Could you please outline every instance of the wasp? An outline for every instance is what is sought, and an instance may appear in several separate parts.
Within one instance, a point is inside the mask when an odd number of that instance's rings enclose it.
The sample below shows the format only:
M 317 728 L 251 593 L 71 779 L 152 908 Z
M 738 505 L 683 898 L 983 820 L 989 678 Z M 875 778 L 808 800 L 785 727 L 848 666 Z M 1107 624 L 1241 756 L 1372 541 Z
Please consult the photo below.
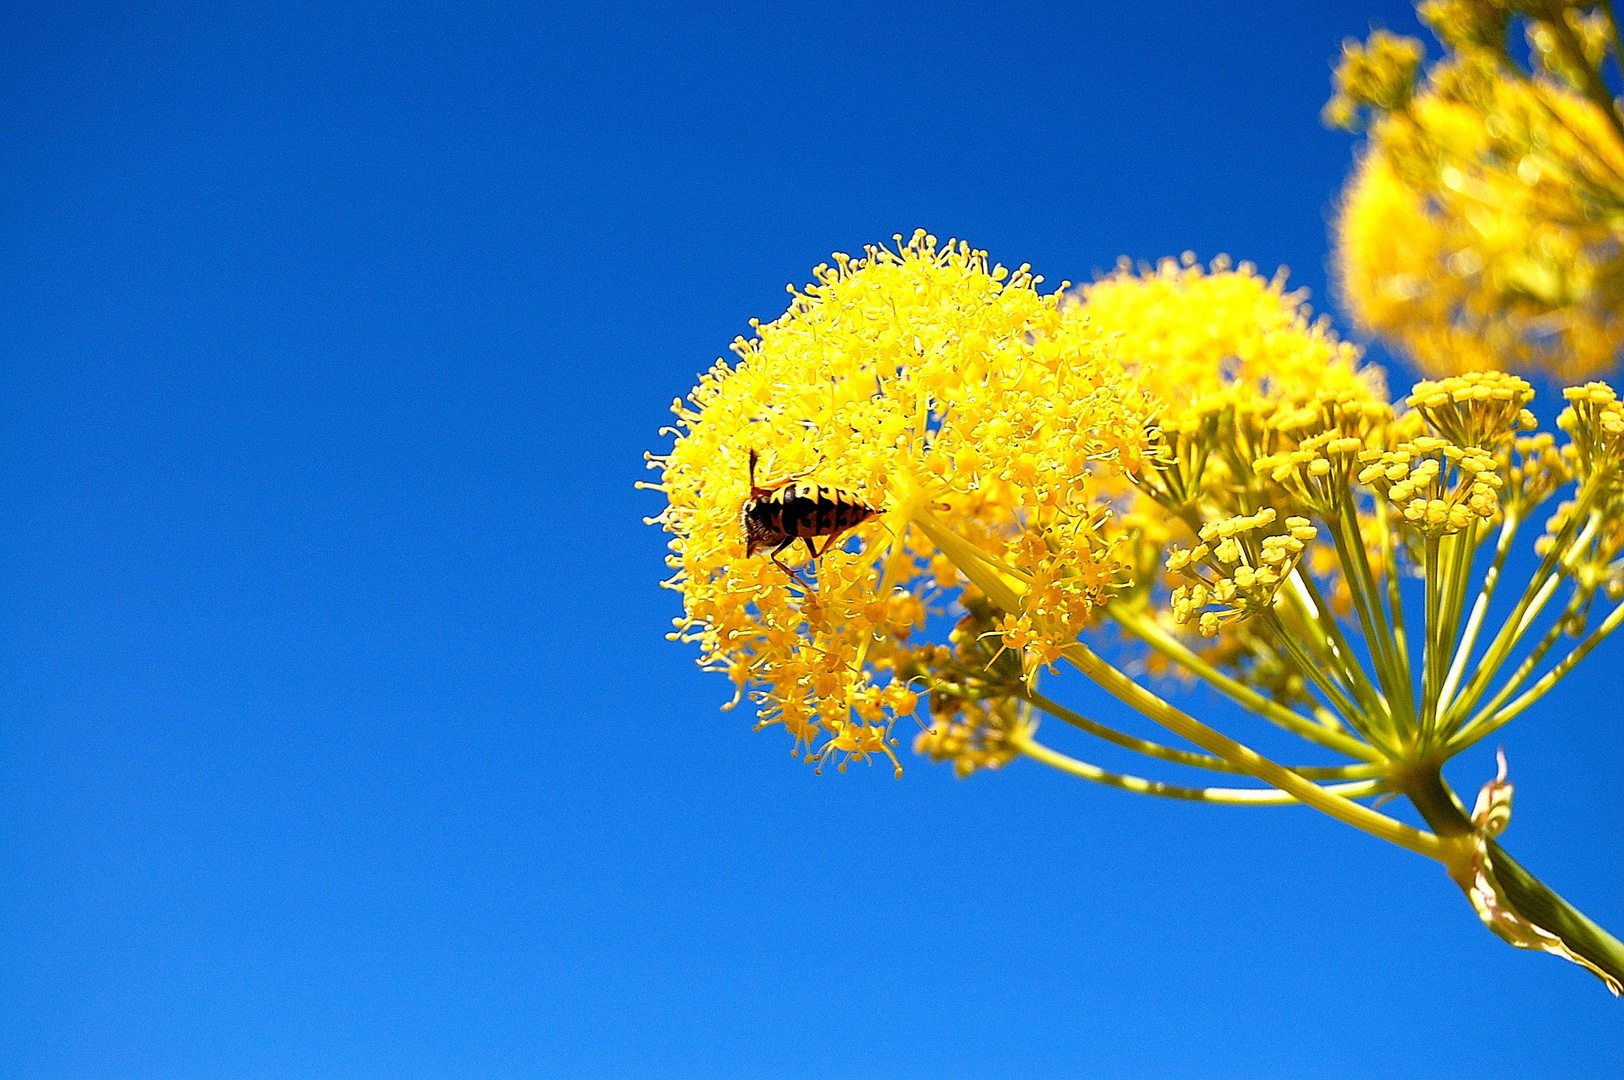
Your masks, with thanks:
M 752 449 L 749 454 L 750 494 L 743 507 L 742 520 L 747 558 L 763 548 L 772 548 L 770 557 L 784 572 L 796 576 L 778 557 L 797 540 L 803 540 L 814 561 L 844 533 L 881 512 L 851 493 L 831 486 L 796 483 L 806 472 L 761 487 L 756 480 L 757 451 Z M 813 542 L 820 538 L 824 540 L 821 550 Z

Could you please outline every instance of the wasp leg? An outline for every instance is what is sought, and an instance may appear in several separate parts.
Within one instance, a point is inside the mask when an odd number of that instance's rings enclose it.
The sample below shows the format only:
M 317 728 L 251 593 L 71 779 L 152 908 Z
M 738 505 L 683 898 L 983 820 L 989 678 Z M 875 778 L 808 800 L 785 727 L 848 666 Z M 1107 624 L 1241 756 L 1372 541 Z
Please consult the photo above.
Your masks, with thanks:
M 820 467 L 825 459 L 821 453 L 814 465 L 800 473 L 786 477 L 774 482 L 775 486 L 782 486 L 786 484 L 803 478 L 809 475 Z
M 826 553 L 838 538 L 838 534 L 831 534 L 824 537 L 824 542 L 821 548 L 816 547 L 813 538 L 807 537 L 802 538 L 809 552 L 814 567 L 822 554 Z
M 836 533 L 827 534 L 824 538 L 824 542 L 822 548 L 813 552 L 814 559 L 827 552 L 830 548 L 838 545 L 841 540 L 843 534 L 849 530 L 849 528 Z M 808 547 L 811 548 L 811 541 L 808 539 Z
M 795 571 L 788 567 L 779 557 L 783 551 L 792 546 L 797 538 L 792 537 L 775 548 L 770 555 L 771 560 L 788 576 L 793 579 L 810 593 L 811 585 Z
M 752 497 L 761 497 L 809 475 L 819 467 L 825 459 L 821 454 L 813 466 L 800 473 L 772 480 L 758 487 L 755 480 L 755 467 L 758 455 L 754 449 L 750 451 L 750 480 L 752 492 Z

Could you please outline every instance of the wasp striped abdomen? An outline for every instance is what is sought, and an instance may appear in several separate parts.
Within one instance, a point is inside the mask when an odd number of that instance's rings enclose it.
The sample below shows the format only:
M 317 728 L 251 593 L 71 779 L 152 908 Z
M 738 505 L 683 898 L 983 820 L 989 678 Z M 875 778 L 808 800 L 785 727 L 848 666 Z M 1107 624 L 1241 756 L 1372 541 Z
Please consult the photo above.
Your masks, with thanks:
M 811 557 L 815 559 L 846 531 L 877 515 L 879 511 L 851 493 L 832 486 L 787 482 L 771 487 L 757 487 L 754 477 L 757 455 L 753 450 L 750 455 L 751 491 L 742 514 L 747 557 L 770 547 L 773 560 L 778 563 L 778 555 L 798 540 L 804 541 Z M 820 549 L 813 542 L 820 538 L 826 540 Z

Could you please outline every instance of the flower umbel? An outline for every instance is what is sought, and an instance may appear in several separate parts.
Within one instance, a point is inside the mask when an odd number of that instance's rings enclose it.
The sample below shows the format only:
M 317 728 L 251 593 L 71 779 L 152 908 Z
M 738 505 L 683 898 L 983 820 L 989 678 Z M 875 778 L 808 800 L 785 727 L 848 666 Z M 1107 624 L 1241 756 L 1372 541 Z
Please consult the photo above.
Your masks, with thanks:
M 1445 55 L 1418 80 L 1421 43 L 1378 30 L 1365 45 L 1346 45 L 1325 119 L 1350 129 L 1367 121 L 1368 145 L 1345 190 L 1336 226 L 1335 262 L 1343 299 L 1362 330 L 1389 340 L 1424 369 L 1442 374 L 1465 370 L 1518 367 L 1575 376 L 1609 367 L 1624 344 L 1624 119 L 1608 87 L 1619 55 L 1616 27 L 1600 12 L 1569 3 L 1507 4 L 1492 0 L 1434 0 L 1418 7 L 1445 47 Z M 1526 36 L 1532 68 L 1524 67 L 1507 43 L 1513 15 Z
M 1173 591 L 1171 602 L 1176 624 L 1196 623 L 1203 637 L 1216 637 L 1222 623 L 1272 611 L 1276 593 L 1295 569 L 1308 543 L 1318 535 L 1314 526 L 1304 517 L 1286 518 L 1283 532 L 1265 533 L 1278 517 L 1274 509 L 1267 506 L 1254 515 L 1232 517 L 1203 524 L 1199 534 L 1202 542 L 1193 549 L 1175 548 L 1167 561 L 1167 570 L 1194 579 L 1194 584 L 1180 586 Z M 1219 610 L 1207 610 L 1210 604 Z
M 892 724 L 914 710 L 918 693 L 894 672 L 898 652 L 957 578 L 933 563 L 934 547 L 909 526 L 922 512 L 940 513 L 1006 565 L 1041 582 L 1005 629 L 1010 639 L 1050 661 L 1056 641 L 1071 641 L 1119 576 L 1118 556 L 1103 536 L 1093 477 L 1138 460 L 1146 414 L 1132 379 L 1112 365 L 1092 334 L 1062 327 L 1057 297 L 1040 293 L 1031 271 L 990 265 L 982 252 L 920 232 L 894 249 L 876 247 L 820 267 L 783 316 L 734 343 L 737 364 L 718 363 L 676 412 L 675 446 L 653 460 L 669 504 L 658 520 L 673 534 L 670 585 L 685 598 L 676 636 L 699 643 L 702 666 L 727 672 L 758 706 L 760 725 L 782 724 L 815 763 L 894 758 Z M 771 474 L 804 474 L 803 484 L 832 487 L 883 512 L 820 555 L 811 588 L 761 555 L 747 556 L 739 515 L 750 490 L 746 461 L 754 451 Z

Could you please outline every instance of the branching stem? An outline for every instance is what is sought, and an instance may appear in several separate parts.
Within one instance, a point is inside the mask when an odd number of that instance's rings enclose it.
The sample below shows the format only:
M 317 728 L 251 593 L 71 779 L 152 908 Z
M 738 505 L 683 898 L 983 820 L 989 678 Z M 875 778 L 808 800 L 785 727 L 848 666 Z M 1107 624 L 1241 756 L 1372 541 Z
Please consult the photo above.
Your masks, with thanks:
M 1213 754 L 1240 766 L 1248 773 L 1347 824 L 1431 858 L 1443 859 L 1443 849 L 1437 838 L 1323 788 L 1180 711 L 1098 657 L 1080 641 L 1067 647 L 1062 655 L 1104 690 L 1174 733 Z M 978 556 L 977 549 L 942 524 L 926 509 L 920 508 L 913 519 L 923 532 L 995 605 L 1007 611 L 1019 611 L 1025 584 Z
M 1451 701 L 1472 652 L 1512 543 L 1520 524 L 1517 513 L 1508 512 L 1503 521 L 1496 543 L 1495 552 L 1471 611 L 1464 634 L 1456 648 L 1451 667 L 1439 694 L 1438 707 L 1440 715 L 1448 716 Z
M 1283 728 L 1330 749 L 1364 761 L 1380 761 L 1384 756 L 1365 742 L 1304 717 L 1291 709 L 1259 694 L 1250 687 L 1224 674 L 1202 659 L 1143 613 L 1112 602 L 1105 611 L 1126 630 L 1181 667 L 1201 678 L 1233 700 Z

